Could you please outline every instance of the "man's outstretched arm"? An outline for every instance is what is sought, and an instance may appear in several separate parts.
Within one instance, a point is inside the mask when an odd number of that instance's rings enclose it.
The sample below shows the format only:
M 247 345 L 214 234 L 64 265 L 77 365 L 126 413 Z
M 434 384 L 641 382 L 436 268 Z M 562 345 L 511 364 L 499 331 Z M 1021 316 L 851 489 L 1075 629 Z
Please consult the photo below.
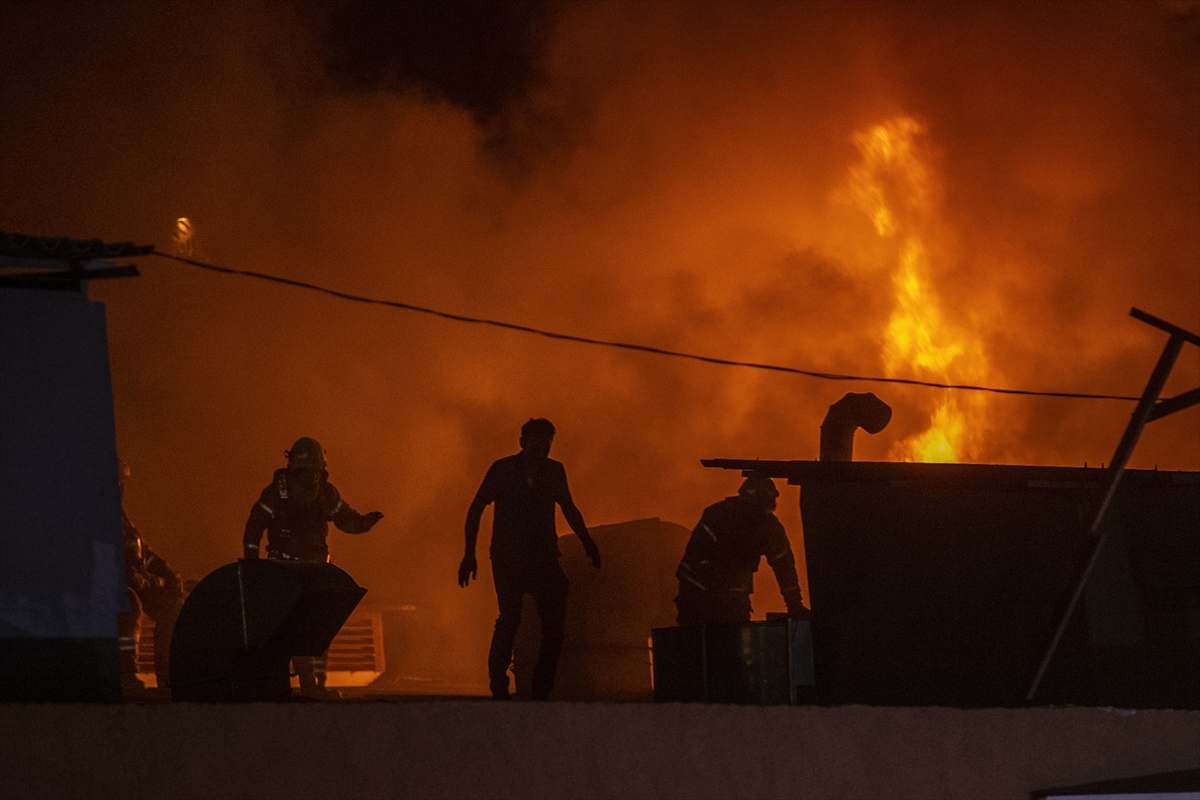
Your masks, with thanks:
M 803 602 L 794 556 L 790 543 L 782 526 L 776 521 L 769 529 L 767 541 L 767 561 L 774 572 L 790 616 L 795 619 L 808 619 L 809 611 Z
M 556 501 L 562 510 L 564 517 L 573 531 L 580 539 L 587 555 L 595 568 L 599 569 L 601 562 L 599 549 L 590 535 L 581 513 L 575 504 L 570 492 L 565 471 L 559 463 L 557 471 Z
M 276 513 L 276 509 L 272 507 L 275 503 L 265 489 L 262 498 L 252 507 L 245 527 L 243 539 L 244 558 L 251 559 L 259 558 L 260 545 L 263 533 L 268 527 Z
M 489 502 L 483 495 L 482 489 L 476 496 L 468 510 L 465 526 L 465 552 L 458 571 L 458 582 L 461 587 L 467 587 L 471 579 L 477 578 L 476 544 L 483 510 Z
M 587 555 L 595 568 L 599 569 L 601 562 L 601 557 L 597 546 L 592 538 L 584 521 L 582 514 L 573 502 L 568 493 L 565 502 L 560 502 L 564 517 L 573 531 L 580 539 Z
M 347 504 L 338 493 L 336 504 L 331 518 L 337 528 L 344 532 L 352 534 L 360 534 L 369 531 L 383 516 L 382 512 L 377 511 L 360 514 Z

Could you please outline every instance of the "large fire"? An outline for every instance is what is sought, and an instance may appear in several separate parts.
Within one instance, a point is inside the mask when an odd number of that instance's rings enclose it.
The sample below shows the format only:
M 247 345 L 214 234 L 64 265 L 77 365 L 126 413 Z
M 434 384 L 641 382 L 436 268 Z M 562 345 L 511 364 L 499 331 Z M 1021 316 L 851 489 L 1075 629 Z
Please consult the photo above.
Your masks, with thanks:
M 904 114 L 854 136 L 863 160 L 850 170 L 850 190 L 856 206 L 869 215 L 886 249 L 894 294 L 894 306 L 885 330 L 884 362 L 889 376 L 949 382 L 983 382 L 987 375 L 987 364 L 978 338 L 969 331 L 959 330 L 943 319 L 933 281 L 934 270 L 927 241 L 936 234 L 937 200 L 936 185 L 921 151 L 922 124 Z M 926 430 L 895 443 L 889 455 L 904 460 L 947 462 L 971 458 L 973 442 L 984 425 L 988 404 L 979 395 L 967 398 L 947 392 L 938 402 Z
M 0 83 L 0 147 L 0 228 L 40 235 L 158 243 L 183 256 L 376 297 L 574 334 L 826 372 L 1023 388 L 1138 394 L 1165 337 L 1126 316 L 1133 305 L 1191 330 L 1200 324 L 1200 111 L 1194 16 L 1166 4 L 1020 4 L 620 3 L 532 4 L 556 11 L 539 36 L 541 77 L 484 124 L 456 102 L 394 80 L 412 53 L 381 48 L 378 81 L 350 92 L 323 72 L 323 43 L 291 3 L 95 4 L 7 3 L 0 14 L 0 61 L 13 64 Z M 574 498 L 591 526 L 655 517 L 691 528 L 705 506 L 737 490 L 737 476 L 699 466 L 701 458 L 815 459 L 823 415 L 847 391 L 873 391 L 896 410 L 888 430 L 856 441 L 856 458 L 1076 465 L 1109 461 L 1130 404 L 832 382 L 594 348 L 405 313 L 153 259 L 136 280 L 92 281 L 90 294 L 105 304 L 119 448 L 138 478 L 125 506 L 154 549 L 192 579 L 237 558 L 248 510 L 294 440 L 313 435 L 329 450 L 331 478 L 351 505 L 387 514 L 369 536 L 330 535 L 333 561 L 370 589 L 368 604 L 399 607 L 431 633 L 412 646 L 438 675 L 479 681 L 495 611 L 493 595 L 457 587 L 465 512 L 490 462 L 516 451 L 520 423 L 544 415 L 559 427 L 553 456 L 567 464 Z M 1130 467 L 1200 469 L 1199 408 L 1151 424 Z M 784 486 L 777 513 L 803 555 L 797 488 Z M 1182 356 L 1168 396 L 1196 386 L 1200 365 L 1193 347 Z M 755 612 L 773 610 L 765 576 Z

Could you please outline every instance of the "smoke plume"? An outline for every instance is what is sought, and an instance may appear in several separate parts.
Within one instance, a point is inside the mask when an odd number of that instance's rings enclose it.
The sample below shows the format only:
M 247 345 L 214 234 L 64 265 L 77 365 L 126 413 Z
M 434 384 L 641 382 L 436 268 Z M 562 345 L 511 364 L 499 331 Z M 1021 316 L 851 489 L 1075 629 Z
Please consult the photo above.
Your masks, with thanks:
M 539 26 L 518 79 L 485 96 L 438 91 L 434 79 L 351 79 L 331 68 L 331 22 L 303 18 L 290 6 L 205 3 L 7 4 L 1 13 L 0 230 L 155 244 L 170 252 L 177 218 L 191 220 L 193 257 L 373 296 L 595 337 L 839 373 L 886 374 L 884 334 L 896 307 L 891 251 L 859 204 L 847 200 L 863 132 L 904 115 L 916 121 L 935 196 L 925 240 L 929 282 L 948 328 L 968 332 L 985 360 L 988 383 L 1017 388 L 1140 394 L 1166 336 L 1126 316 L 1133 305 L 1194 331 L 1200 328 L 1200 19 L 1196 4 L 587 3 L 556 6 L 528 17 Z M 552 456 L 565 461 L 576 501 L 591 525 L 655 516 L 692 526 L 704 506 L 734 492 L 739 476 L 701 468 L 701 457 L 815 459 L 824 410 L 847 391 L 874 391 L 896 410 L 889 429 L 857 440 L 857 458 L 886 460 L 897 443 L 926 430 L 944 394 L 936 390 L 836 383 L 583 346 L 336 300 L 313 293 L 146 258 L 140 278 L 91 284 L 92 297 L 107 303 L 119 446 L 134 472 L 128 510 L 153 547 L 191 578 L 238 558 L 247 511 L 295 438 L 312 435 L 328 449 L 331 479 L 354 508 L 387 516 L 365 537 L 331 532 L 332 558 L 369 589 L 368 601 L 435 608 L 465 676 L 480 673 L 494 602 L 487 584 L 462 591 L 454 584 L 466 507 L 490 462 L 516 451 L 519 426 L 531 416 L 548 416 L 559 429 Z M 970 459 L 990 463 L 1097 465 L 1109 459 L 1131 410 L 1125 402 L 995 397 L 978 423 Z M 1200 469 L 1200 408 L 1150 425 L 1130 466 Z M 1200 355 L 1189 345 L 1166 392 L 1172 395 L 1200 384 Z M 779 515 L 801 550 L 797 490 L 783 488 Z M 776 608 L 771 577 L 761 577 L 756 610 Z M 352 53 L 356 26 L 343 19 L 336 41 Z

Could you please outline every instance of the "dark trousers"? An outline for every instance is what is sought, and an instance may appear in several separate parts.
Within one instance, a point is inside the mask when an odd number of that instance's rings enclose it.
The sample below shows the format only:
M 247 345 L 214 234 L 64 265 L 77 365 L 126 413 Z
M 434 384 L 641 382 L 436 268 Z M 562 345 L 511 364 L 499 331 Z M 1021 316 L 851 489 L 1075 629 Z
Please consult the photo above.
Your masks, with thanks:
M 174 625 L 180 612 L 185 596 L 174 587 L 149 587 L 141 596 L 144 613 L 155 622 L 154 636 L 155 654 L 155 669 L 158 688 L 166 688 L 169 683 L 169 657 Z
M 154 646 L 155 670 L 158 688 L 168 687 L 169 669 L 169 657 L 173 628 L 184 599 L 181 593 L 170 587 L 147 587 L 140 595 L 127 585 L 129 611 L 118 613 L 118 632 L 123 680 L 128 689 L 140 687 L 136 674 L 136 663 L 137 647 L 143 632 L 143 615 L 154 621 Z
M 326 684 L 328 651 L 320 656 L 296 656 L 291 659 L 291 665 L 299 681 L 302 694 L 309 695 L 323 691 Z M 303 550 L 297 547 L 283 549 L 277 546 L 273 550 L 268 541 L 268 559 L 285 563 L 326 563 L 330 561 L 327 551 Z
M 557 561 L 540 564 L 513 566 L 493 562 L 493 573 L 499 609 L 488 658 L 489 683 L 493 696 L 507 696 L 509 691 L 508 669 L 512 661 L 514 641 L 521 621 L 524 594 L 533 596 L 541 623 L 541 645 L 531 681 L 533 698 L 539 700 L 547 699 L 553 687 L 565 633 L 568 580 Z
M 127 587 L 128 611 L 118 613 L 118 635 L 122 682 L 125 689 L 130 690 L 143 688 L 136 676 L 137 668 L 136 660 L 138 643 L 141 631 L 142 604 L 134 589 Z
M 327 660 L 328 652 L 319 656 L 313 657 L 297 656 L 293 657 L 291 662 L 299 681 L 302 694 L 310 694 L 324 689 L 327 677 Z

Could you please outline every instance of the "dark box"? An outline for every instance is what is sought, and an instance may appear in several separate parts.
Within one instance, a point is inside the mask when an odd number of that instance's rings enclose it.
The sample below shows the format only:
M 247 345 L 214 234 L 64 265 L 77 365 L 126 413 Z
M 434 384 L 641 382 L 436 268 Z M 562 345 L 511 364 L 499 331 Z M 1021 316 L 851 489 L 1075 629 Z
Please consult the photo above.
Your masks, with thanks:
M 778 618 L 738 625 L 679 626 L 653 629 L 652 634 L 652 658 L 655 702 L 701 702 L 758 705 L 794 704 L 811 700 L 813 679 L 811 634 L 808 622 Z

